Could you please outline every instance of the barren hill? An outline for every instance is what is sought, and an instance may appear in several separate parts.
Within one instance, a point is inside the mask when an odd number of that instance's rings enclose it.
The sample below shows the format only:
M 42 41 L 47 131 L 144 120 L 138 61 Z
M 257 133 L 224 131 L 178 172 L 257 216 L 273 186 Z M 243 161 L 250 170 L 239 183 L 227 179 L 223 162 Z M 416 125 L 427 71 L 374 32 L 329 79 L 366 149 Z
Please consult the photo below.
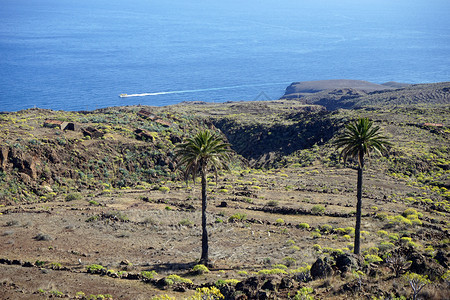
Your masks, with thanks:
M 377 84 L 366 81 L 358 80 L 338 79 L 336 80 L 305 81 L 303 82 L 295 82 L 286 88 L 285 95 L 281 98 L 288 99 L 292 99 L 299 98 L 307 94 L 315 93 L 327 90 L 344 89 L 354 89 L 366 92 L 370 92 L 374 91 L 390 89 L 393 88 L 390 84 L 384 85 Z
M 306 104 L 313 104 L 323 106 L 330 110 L 342 108 L 356 108 L 369 107 L 376 108 L 393 106 L 398 105 L 438 105 L 450 103 L 450 82 L 435 83 L 427 84 L 416 84 L 412 85 L 390 82 L 380 85 L 363 81 L 347 80 L 331 80 L 327 81 L 319 81 L 294 83 L 287 87 L 286 92 L 282 99 L 299 100 Z

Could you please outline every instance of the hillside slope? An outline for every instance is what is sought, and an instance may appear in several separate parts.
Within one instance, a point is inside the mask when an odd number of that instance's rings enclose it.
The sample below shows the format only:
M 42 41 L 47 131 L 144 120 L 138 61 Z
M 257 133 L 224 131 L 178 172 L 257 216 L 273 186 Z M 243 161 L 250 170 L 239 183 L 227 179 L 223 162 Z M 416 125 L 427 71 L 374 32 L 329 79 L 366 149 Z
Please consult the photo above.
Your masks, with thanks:
M 440 187 L 449 187 L 448 171 L 450 163 L 449 146 L 450 109 L 447 100 L 449 82 L 429 85 L 417 85 L 399 90 L 367 94 L 352 105 L 364 105 L 364 109 L 329 111 L 323 106 L 305 104 L 301 101 L 285 100 L 256 102 L 204 103 L 186 103 L 165 107 L 128 107 L 103 109 L 91 112 L 69 112 L 34 109 L 0 115 L 2 147 L 0 153 L 0 198 L 4 201 L 24 201 L 47 200 L 75 189 L 90 189 L 153 185 L 157 189 L 159 181 L 180 178 L 181 172 L 177 170 L 173 152 L 174 145 L 199 128 L 212 128 L 226 137 L 239 157 L 238 161 L 245 161 L 252 167 L 280 167 L 295 163 L 305 166 L 314 163 L 339 165 L 337 152 L 332 143 L 335 136 L 349 120 L 359 117 L 368 117 L 381 126 L 393 140 L 394 144 L 386 160 L 381 166 L 385 172 L 400 173 Z M 77 127 L 75 131 L 43 127 L 46 119 L 73 122 Z M 384 100 L 386 95 L 397 95 L 398 99 L 403 95 L 415 104 L 401 105 L 401 100 Z M 86 127 L 99 132 L 100 136 L 90 135 Z M 388 103 L 398 103 L 395 107 Z
M 394 83 L 387 83 L 384 85 L 379 85 L 358 81 L 338 80 L 340 81 L 323 81 L 299 83 L 294 83 L 286 89 L 286 92 L 282 99 L 299 100 L 306 104 L 312 104 L 321 105 L 330 110 L 342 108 L 351 109 L 351 108 L 372 107 L 376 108 L 389 106 L 402 105 L 441 105 L 450 104 L 450 82 L 427 84 L 406 85 Z

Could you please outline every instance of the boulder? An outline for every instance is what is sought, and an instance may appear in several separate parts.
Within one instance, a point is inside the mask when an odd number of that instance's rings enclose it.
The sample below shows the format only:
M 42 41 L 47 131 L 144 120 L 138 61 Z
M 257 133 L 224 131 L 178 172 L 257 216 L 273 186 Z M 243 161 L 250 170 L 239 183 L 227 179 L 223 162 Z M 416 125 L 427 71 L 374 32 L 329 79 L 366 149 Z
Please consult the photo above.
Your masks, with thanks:
M 437 262 L 445 268 L 447 269 L 448 267 L 448 255 L 446 255 L 443 251 L 439 250 L 434 257 Z
M 263 290 L 273 291 L 277 291 L 280 285 L 282 280 L 281 277 L 275 275 L 275 276 L 266 277 L 265 279 L 266 279 L 264 283 L 261 288 Z
M 319 258 L 318 258 L 315 263 L 311 266 L 310 272 L 313 279 L 315 280 L 320 278 L 324 278 L 330 276 L 332 273 L 332 269 L 326 257 L 322 260 L 323 259 Z
M 344 254 L 339 254 L 335 259 L 336 268 L 342 273 L 343 273 L 359 268 L 359 263 L 358 259 L 355 255 L 346 253 Z
M 421 254 L 416 252 L 412 252 L 408 257 L 408 260 L 412 262 L 410 269 L 411 272 L 419 274 L 424 274 L 427 270 L 427 266 L 425 257 Z

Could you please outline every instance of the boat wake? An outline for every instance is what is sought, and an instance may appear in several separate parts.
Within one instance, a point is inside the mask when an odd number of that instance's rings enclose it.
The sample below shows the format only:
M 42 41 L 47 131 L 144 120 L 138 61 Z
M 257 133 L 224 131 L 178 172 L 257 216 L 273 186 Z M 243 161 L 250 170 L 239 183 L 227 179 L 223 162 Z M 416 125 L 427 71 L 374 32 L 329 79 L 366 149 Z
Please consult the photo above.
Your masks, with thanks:
M 289 84 L 292 82 L 281 82 L 279 83 L 270 83 L 258 84 L 240 85 L 224 87 L 208 88 L 202 89 L 182 90 L 176 91 L 154 92 L 150 93 L 128 94 L 120 94 L 119 96 L 123 98 L 133 97 L 154 96 L 160 95 L 177 94 L 189 93 L 204 92 L 222 90 L 233 89 L 249 87 L 257 87 L 274 85 L 283 84 Z

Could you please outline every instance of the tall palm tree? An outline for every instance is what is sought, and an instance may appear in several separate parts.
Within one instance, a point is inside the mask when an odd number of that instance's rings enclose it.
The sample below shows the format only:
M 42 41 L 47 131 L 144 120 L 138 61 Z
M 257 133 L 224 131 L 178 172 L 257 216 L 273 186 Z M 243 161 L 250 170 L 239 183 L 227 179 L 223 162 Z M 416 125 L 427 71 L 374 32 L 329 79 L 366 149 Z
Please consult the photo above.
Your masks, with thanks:
M 207 197 L 206 189 L 207 185 L 207 173 L 211 170 L 215 172 L 217 179 L 217 169 L 224 169 L 229 170 L 230 152 L 229 144 L 224 142 L 220 137 L 212 133 L 208 130 L 204 130 L 199 132 L 193 137 L 187 139 L 184 143 L 178 144 L 175 151 L 180 165 L 185 167 L 185 177 L 187 180 L 191 174 L 194 181 L 198 173 L 201 177 L 202 195 L 202 251 L 200 263 L 207 265 L 209 261 L 208 252 L 208 237 L 206 225 L 207 224 L 206 219 Z
M 337 138 L 336 142 L 335 142 L 338 148 L 343 147 L 341 151 L 341 156 L 345 163 L 348 157 L 351 157 L 358 160 L 357 192 L 357 205 L 355 230 L 354 253 L 359 255 L 360 251 L 360 237 L 361 217 L 362 195 L 363 172 L 365 161 L 365 155 L 369 155 L 372 150 L 380 154 L 384 151 L 386 151 L 386 146 L 390 145 L 386 137 L 381 134 L 379 126 L 373 126 L 373 122 L 366 118 L 360 118 L 352 123 L 346 125 L 344 133 Z

